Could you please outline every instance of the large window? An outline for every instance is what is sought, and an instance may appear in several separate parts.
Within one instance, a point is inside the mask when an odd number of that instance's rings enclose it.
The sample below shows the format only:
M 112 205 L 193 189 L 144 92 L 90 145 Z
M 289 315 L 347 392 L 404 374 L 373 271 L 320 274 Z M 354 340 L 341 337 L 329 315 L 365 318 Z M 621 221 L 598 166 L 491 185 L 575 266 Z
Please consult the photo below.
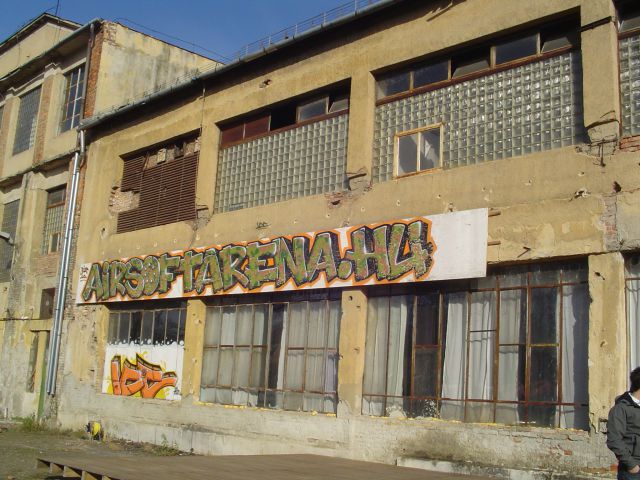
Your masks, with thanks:
M 207 309 L 201 387 L 201 401 L 228 404 L 258 406 L 271 408 L 335 413 L 337 404 L 338 333 L 341 310 L 338 291 L 297 294 L 289 296 L 275 295 L 253 303 L 240 303 L 244 298 L 229 299 L 221 298 Z
M 14 155 L 27 150 L 33 146 L 35 139 L 37 120 L 37 116 L 39 105 L 41 89 L 38 87 L 20 98 L 20 104 L 19 108 L 16 132 L 13 149 Z
M 10 275 L 13 257 L 13 245 L 15 241 L 17 227 L 19 207 L 19 199 L 18 200 L 5 204 L 3 209 L 2 224 L 2 230 L 3 235 L 0 239 L 0 281 L 9 281 Z
M 64 210 L 66 191 L 65 186 L 47 192 L 47 203 L 45 217 L 45 223 L 43 232 L 42 249 L 43 254 L 58 252 L 60 247 L 63 233 L 64 215 Z
M 174 308 L 163 307 L 151 308 L 146 307 L 132 308 L 125 304 L 121 310 L 115 310 L 110 313 L 108 336 L 108 344 L 115 345 L 139 345 L 143 346 L 184 345 L 184 335 L 186 319 L 186 305 L 177 303 Z
M 117 232 L 121 233 L 181 221 L 196 219 L 195 195 L 199 147 L 199 136 L 184 137 L 150 149 L 125 160 L 121 188 L 122 192 L 134 192 L 136 202 L 129 209 L 118 214 Z
M 636 254 L 627 258 L 625 264 L 627 319 L 629 335 L 629 354 L 630 370 L 640 366 L 640 255 Z
M 399 137 L 431 125 L 440 125 L 441 151 L 441 165 L 444 169 L 475 164 L 568 146 L 584 140 L 586 135 L 583 119 L 581 57 L 578 49 L 577 20 L 547 26 L 515 36 L 506 37 L 484 45 L 442 57 L 433 58 L 377 77 L 378 100 L 375 113 L 374 150 L 372 176 L 374 181 L 386 181 L 403 174 L 402 157 L 397 156 Z
M 619 39 L 620 81 L 622 116 L 622 130 L 623 136 L 631 136 L 640 135 L 640 7 L 637 2 L 620 2 L 619 9 Z
M 413 417 L 432 417 L 471 422 L 488 422 L 588 429 L 587 394 L 587 342 L 589 301 L 586 264 L 562 264 L 506 268 L 478 281 L 414 287 L 410 290 L 390 289 L 374 289 L 369 299 L 363 401 L 363 413 L 373 415 L 405 415 Z
M 84 80 L 84 64 L 65 75 L 66 83 L 63 108 L 62 113 L 62 118 L 60 124 L 60 131 L 64 132 L 73 128 L 77 127 L 80 121 L 80 116 L 82 111 Z
M 215 200 L 215 212 L 224 212 L 334 191 L 343 190 L 345 182 L 349 100 L 347 95 L 348 89 L 342 87 L 335 90 L 316 93 L 309 97 L 274 106 L 264 111 L 221 126 L 221 147 L 219 156 Z

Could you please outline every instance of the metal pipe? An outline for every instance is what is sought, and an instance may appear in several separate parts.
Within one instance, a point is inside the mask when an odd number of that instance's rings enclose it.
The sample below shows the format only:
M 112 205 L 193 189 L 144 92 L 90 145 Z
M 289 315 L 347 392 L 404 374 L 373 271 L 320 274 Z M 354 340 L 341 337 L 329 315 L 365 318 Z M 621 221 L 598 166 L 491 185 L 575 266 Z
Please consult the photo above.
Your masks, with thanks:
M 75 153 L 73 163 L 73 170 L 69 200 L 63 240 L 63 246 L 58 280 L 56 292 L 56 301 L 54 311 L 54 317 L 52 333 L 50 343 L 46 382 L 46 392 L 50 395 L 55 395 L 56 389 L 56 383 L 62 327 L 67 290 L 71 247 L 73 238 L 73 230 L 79 180 L 80 166 L 85 153 L 84 131 L 79 131 L 80 151 Z

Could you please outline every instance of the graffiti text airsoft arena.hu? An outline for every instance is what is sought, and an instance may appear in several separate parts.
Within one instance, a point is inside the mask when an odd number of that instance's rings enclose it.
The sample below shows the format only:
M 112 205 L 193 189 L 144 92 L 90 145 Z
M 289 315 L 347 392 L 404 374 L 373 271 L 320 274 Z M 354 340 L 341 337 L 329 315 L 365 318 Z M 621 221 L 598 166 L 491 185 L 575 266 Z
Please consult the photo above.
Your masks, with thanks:
M 165 298 L 351 286 L 484 276 L 486 267 L 487 209 L 480 209 L 366 225 L 216 246 L 89 264 L 81 267 L 78 303 Z M 434 269 L 441 263 L 445 263 L 435 275 Z

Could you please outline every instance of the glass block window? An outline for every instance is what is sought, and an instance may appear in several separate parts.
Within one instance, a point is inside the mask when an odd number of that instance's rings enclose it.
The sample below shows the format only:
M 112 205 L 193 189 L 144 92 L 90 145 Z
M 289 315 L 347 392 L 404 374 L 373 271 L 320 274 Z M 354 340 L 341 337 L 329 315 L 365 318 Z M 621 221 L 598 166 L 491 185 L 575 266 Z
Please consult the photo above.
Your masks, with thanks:
M 42 254 L 58 252 L 61 245 L 63 232 L 65 200 L 66 196 L 66 187 L 63 187 L 47 192 L 47 203 L 45 215 L 45 220 L 42 244 Z
M 300 197 L 341 190 L 345 180 L 348 125 L 348 114 L 342 114 L 297 127 L 274 133 L 221 149 L 216 183 L 215 212 L 223 212 L 267 204 Z
M 1 231 L 10 238 L 0 238 L 0 281 L 6 281 L 10 280 L 10 275 L 14 249 L 13 245 L 16 236 L 19 207 L 19 199 L 18 200 L 5 204 L 3 210 L 2 223 L 2 227 Z
M 586 261 L 561 265 L 550 264 L 500 268 L 485 278 L 463 283 L 444 282 L 427 286 L 379 288 L 371 290 L 368 307 L 363 395 L 363 414 L 386 416 L 394 413 L 414 417 L 430 417 L 469 422 L 536 425 L 546 427 L 588 429 L 588 321 L 589 299 Z
M 251 303 L 242 303 L 222 298 L 207 308 L 200 401 L 281 409 L 335 413 L 337 405 L 338 339 L 341 312 L 340 292 L 330 291 L 268 297 Z
M 378 105 L 375 114 L 374 153 L 372 178 L 379 182 L 394 178 L 394 139 L 397 134 L 435 124 L 442 123 L 443 147 L 443 168 L 450 168 L 542 151 L 578 143 L 586 138 L 583 123 L 581 60 L 579 52 L 573 51 L 459 83 L 446 86 Z
M 620 81 L 622 116 L 622 130 L 623 136 L 631 136 L 640 135 L 640 32 L 633 35 L 619 39 L 620 70 Z
M 84 94 L 83 90 L 84 86 L 84 64 L 65 75 L 66 83 L 62 116 L 60 124 L 60 131 L 64 132 L 78 126 L 82 109 Z
M 626 295 L 626 302 L 627 318 L 629 341 L 629 364 L 630 370 L 640 366 L 640 254 L 636 254 L 626 258 L 625 265 Z
M 40 98 L 41 88 L 38 87 L 20 98 L 20 104 L 19 108 L 16 132 L 13 149 L 14 155 L 27 150 L 31 148 L 34 144 L 37 124 L 37 116 Z

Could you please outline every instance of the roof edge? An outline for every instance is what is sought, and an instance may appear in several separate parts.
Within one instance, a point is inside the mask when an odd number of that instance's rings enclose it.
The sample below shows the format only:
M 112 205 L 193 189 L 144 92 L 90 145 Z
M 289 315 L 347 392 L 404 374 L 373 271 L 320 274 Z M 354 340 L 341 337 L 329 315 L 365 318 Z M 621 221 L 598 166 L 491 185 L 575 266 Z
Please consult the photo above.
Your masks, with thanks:
M 32 20 L 5 39 L 0 42 L 0 54 L 7 50 L 10 46 L 9 44 L 14 38 L 29 34 L 37 29 L 37 27 L 49 21 L 62 27 L 66 27 L 72 30 L 78 30 L 82 25 L 73 21 L 44 12 Z

